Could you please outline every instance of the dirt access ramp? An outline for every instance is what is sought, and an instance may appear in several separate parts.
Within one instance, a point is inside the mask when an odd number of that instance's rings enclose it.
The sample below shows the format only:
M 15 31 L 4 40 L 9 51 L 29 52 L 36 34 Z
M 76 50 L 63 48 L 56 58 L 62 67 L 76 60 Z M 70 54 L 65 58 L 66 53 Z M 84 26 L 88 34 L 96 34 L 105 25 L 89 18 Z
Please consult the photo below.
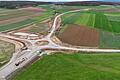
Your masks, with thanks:
M 100 36 L 99 32 L 94 29 L 89 28 L 85 26 L 73 25 L 69 25 L 69 28 L 68 26 L 66 30 L 65 28 L 65 31 L 58 35 L 58 37 L 63 43 L 67 43 L 72 45 L 79 46 L 94 47 L 98 47 L 99 45 L 99 38 L 100 38 L 99 34 Z

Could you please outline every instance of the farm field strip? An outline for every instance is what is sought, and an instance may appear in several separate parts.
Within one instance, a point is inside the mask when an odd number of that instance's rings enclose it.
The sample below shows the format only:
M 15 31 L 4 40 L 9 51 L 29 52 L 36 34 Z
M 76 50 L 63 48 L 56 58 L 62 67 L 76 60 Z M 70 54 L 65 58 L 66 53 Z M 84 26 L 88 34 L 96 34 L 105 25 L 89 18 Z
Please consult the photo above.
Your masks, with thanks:
M 2 13 L 1 11 L 0 18 L 1 21 L 9 19 L 14 18 L 25 16 L 33 17 L 34 16 L 38 16 L 42 14 L 42 12 L 46 11 L 45 10 L 40 8 L 35 8 L 30 7 L 21 9 L 9 10 L 8 8 L 8 12 L 4 12 Z
M 6 25 L 0 26 L 0 31 L 3 31 L 1 32 L 6 31 L 16 29 L 18 29 L 24 27 L 29 24 L 32 24 L 33 22 L 33 20 L 28 19 L 20 22 L 19 22 Z
M 88 20 L 89 21 L 90 14 L 81 14 L 81 18 L 80 18 L 75 22 L 76 24 L 80 23 L 84 25 L 87 24 Z
M 17 12 L 17 13 L 5 15 L 0 16 L 0 20 L 5 20 L 9 19 L 14 18 L 25 16 L 29 16 L 34 14 L 32 13 L 21 12 Z
M 0 14 L 6 13 L 10 11 L 15 11 L 13 10 L 5 9 L 1 9 L 0 12 Z
M 92 27 L 94 27 L 95 21 L 95 14 L 91 14 L 87 13 L 83 14 L 84 13 L 73 13 L 71 17 L 71 13 L 70 16 L 68 15 L 70 17 L 64 17 L 63 22 L 64 25 L 69 24 L 75 24 L 86 25 Z M 67 16 L 67 15 L 66 14 L 66 16 Z
M 101 31 L 100 34 L 101 34 L 100 37 L 101 35 L 100 42 L 100 48 L 111 48 L 114 49 L 112 48 L 116 49 L 120 49 L 120 44 L 119 46 L 120 42 L 120 35 L 118 34 L 109 33 L 104 31 Z
M 44 12 L 41 14 L 41 15 L 33 18 L 31 18 L 37 22 L 41 22 L 48 19 L 53 17 L 53 10 L 49 10 Z
M 115 21 L 120 22 L 120 16 L 107 16 L 108 20 L 111 21 Z
M 96 15 L 94 14 L 93 13 L 90 17 L 88 22 L 87 25 L 94 28 Z
M 113 12 L 109 13 L 105 13 L 105 15 L 114 16 L 120 16 L 120 12 Z
M 19 17 L 6 20 L 0 21 L 0 26 L 2 26 L 15 23 L 23 21 L 29 19 L 31 17 L 25 16 L 21 16 L 23 17 Z

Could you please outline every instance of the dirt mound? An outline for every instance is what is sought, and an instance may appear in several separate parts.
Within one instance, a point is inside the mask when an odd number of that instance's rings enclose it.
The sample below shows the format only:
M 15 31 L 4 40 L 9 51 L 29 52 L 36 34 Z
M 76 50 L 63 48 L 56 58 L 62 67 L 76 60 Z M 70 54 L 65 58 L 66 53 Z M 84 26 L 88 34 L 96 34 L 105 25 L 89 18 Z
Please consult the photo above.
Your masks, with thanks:
M 70 25 L 65 31 L 58 35 L 58 37 L 62 42 L 67 43 L 73 45 L 82 46 L 97 47 L 99 46 L 99 32 L 98 32 L 94 29 L 89 28 L 84 26 L 74 25 Z

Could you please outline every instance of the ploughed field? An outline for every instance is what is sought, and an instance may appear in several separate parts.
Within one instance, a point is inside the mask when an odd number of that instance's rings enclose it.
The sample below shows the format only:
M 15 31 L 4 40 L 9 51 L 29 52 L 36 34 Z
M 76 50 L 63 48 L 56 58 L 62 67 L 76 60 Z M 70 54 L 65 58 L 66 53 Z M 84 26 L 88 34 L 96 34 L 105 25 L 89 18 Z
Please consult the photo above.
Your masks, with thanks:
M 88 11 L 83 11 L 67 14 L 66 13 L 63 17 L 62 15 L 62 26 L 61 30 L 60 30 L 58 35 L 57 35 L 60 40 L 66 43 L 70 43 L 71 44 L 73 40 L 70 40 L 75 38 L 77 37 L 75 36 L 78 36 L 74 30 L 73 30 L 70 31 L 66 29 L 70 29 L 71 25 L 75 25 L 77 26 L 75 27 L 79 27 L 79 31 L 83 29 L 82 28 L 81 25 L 89 28 L 87 29 L 84 30 L 86 33 L 88 29 L 90 28 L 94 30 L 96 30 L 96 32 L 99 32 L 98 38 L 99 37 L 96 42 L 100 43 L 98 45 L 99 48 L 120 48 L 120 21 L 119 16 L 120 18 L 120 12 L 103 12 L 94 10 L 90 10 Z M 90 34 L 86 35 L 84 33 L 80 32 L 77 34 L 82 35 L 82 36 L 79 36 L 77 40 L 76 38 L 73 43 L 79 43 L 78 46 L 81 46 L 79 44 L 82 46 L 83 45 L 82 43 L 84 43 L 83 41 L 81 44 L 81 42 L 83 39 L 86 43 L 87 40 L 88 42 L 87 44 L 91 44 L 92 42 L 94 45 L 94 42 L 88 40 L 90 40 Z M 83 36 L 88 36 L 87 37 L 89 38 L 84 39 Z M 72 37 L 70 38 L 72 39 L 68 39 L 68 36 Z M 94 36 L 94 39 L 96 39 L 96 36 Z M 89 45 L 87 46 L 91 46 L 93 45 Z M 77 31 L 78 28 L 76 28 Z M 94 35 L 96 35 L 95 32 Z M 71 34 L 71 31 L 72 31 L 72 32 Z M 76 44 L 73 44 L 75 45 L 76 45 Z M 84 44 L 85 46 L 86 44 Z
M 68 25 L 70 26 L 66 28 L 68 29 L 64 29 L 66 30 L 60 34 L 58 38 L 63 42 L 74 45 L 81 46 L 85 46 L 98 47 L 99 45 L 99 32 L 93 29 L 89 28 L 85 26 L 75 25 Z
M 120 54 L 110 53 L 112 54 L 105 54 L 107 53 L 99 54 L 100 53 L 86 54 L 82 53 L 76 54 L 62 54 L 58 52 L 58 53 L 51 55 L 47 55 L 43 57 L 39 60 L 29 66 L 16 74 L 13 80 L 120 80 L 120 66 L 119 68 L 120 62 Z

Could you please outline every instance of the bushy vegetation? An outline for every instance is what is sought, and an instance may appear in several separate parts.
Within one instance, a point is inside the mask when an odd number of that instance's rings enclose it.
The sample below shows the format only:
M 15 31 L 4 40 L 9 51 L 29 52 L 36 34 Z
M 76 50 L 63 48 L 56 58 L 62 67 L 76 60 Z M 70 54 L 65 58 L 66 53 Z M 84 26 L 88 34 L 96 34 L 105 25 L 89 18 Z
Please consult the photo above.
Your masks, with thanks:
M 83 53 L 75 54 L 71 54 L 55 53 L 57 54 L 46 56 L 45 56 L 41 59 L 37 61 L 33 64 L 28 67 L 20 72 L 15 76 L 13 80 L 120 80 L 120 66 L 119 68 L 120 62 L 120 54 L 110 53 L 112 54 L 102 54 L 98 53 L 94 54 L 81 54 Z

